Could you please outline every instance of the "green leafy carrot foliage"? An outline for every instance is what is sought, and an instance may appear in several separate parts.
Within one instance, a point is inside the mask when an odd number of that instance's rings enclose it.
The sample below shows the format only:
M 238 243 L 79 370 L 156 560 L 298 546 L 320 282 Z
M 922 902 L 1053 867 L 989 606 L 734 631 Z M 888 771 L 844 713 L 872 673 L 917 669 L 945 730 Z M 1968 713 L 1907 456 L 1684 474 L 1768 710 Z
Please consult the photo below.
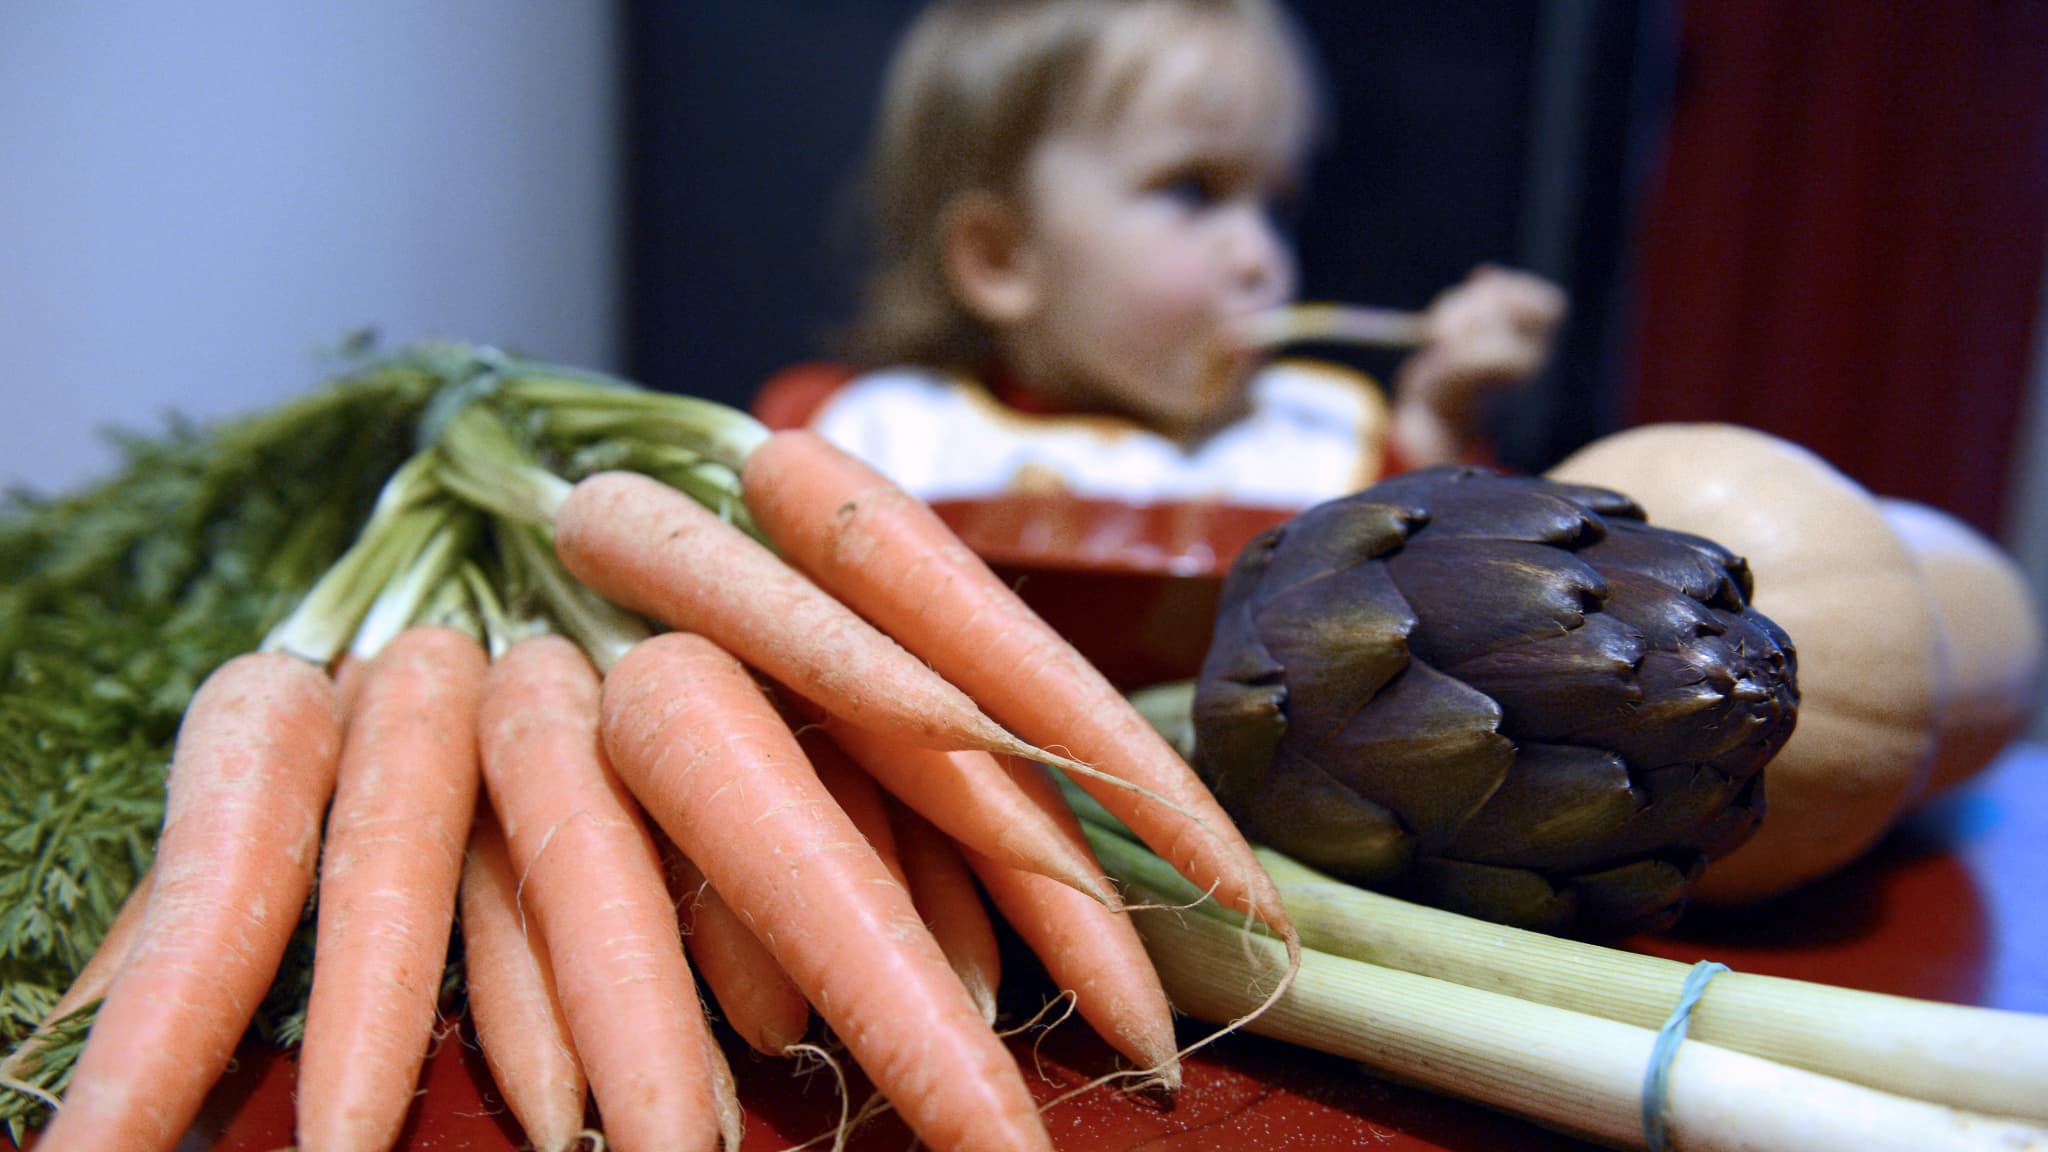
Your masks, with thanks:
M 218 663 L 253 646 L 347 544 L 381 481 L 412 449 L 410 420 L 432 384 L 426 375 L 398 366 L 324 387 L 258 416 L 208 429 L 175 420 L 161 436 L 118 436 L 124 464 L 106 480 L 55 499 L 18 489 L 0 499 L 0 1040 L 10 1047 L 33 1027 L 92 951 L 134 880 L 150 859 L 162 814 L 162 780 L 180 717 L 195 687 Z

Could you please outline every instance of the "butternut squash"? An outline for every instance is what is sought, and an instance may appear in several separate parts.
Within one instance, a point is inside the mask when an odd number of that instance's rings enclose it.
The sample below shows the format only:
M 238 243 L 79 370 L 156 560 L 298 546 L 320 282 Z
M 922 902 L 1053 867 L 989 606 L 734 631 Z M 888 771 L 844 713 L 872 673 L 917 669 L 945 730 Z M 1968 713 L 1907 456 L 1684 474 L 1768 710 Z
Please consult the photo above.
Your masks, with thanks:
M 1756 582 L 1755 606 L 1789 632 L 1797 648 L 1802 699 L 1796 731 L 1765 771 L 1766 813 L 1752 840 L 1709 867 L 1693 894 L 1705 903 L 1735 904 L 1768 898 L 1833 872 L 1864 854 L 1904 812 L 1935 788 L 1949 787 L 1981 769 L 2020 728 L 2039 658 L 2040 632 L 2023 582 L 1996 548 L 1945 515 L 1886 505 L 1811 451 L 1757 430 L 1724 424 L 1665 424 L 1627 430 L 1588 445 L 1551 471 L 1555 478 L 1614 487 L 1641 502 L 1653 524 L 1707 536 L 1747 558 Z

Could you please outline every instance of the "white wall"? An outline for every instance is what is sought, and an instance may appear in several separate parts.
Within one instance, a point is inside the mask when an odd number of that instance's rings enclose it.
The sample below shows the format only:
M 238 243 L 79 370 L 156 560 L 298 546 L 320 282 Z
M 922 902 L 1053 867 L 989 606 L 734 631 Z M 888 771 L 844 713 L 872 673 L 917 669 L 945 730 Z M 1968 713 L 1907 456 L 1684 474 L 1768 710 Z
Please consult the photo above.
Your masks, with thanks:
M 315 353 L 358 326 L 376 325 L 388 345 L 431 335 L 495 342 L 553 359 L 612 369 L 618 354 L 615 37 L 610 4 L 473 0 L 223 0 L 179 5 L 90 0 L 83 3 L 0 3 L 0 483 L 58 489 L 105 470 L 113 461 L 94 431 L 108 422 L 154 431 L 170 409 L 203 419 L 250 410 L 319 381 Z

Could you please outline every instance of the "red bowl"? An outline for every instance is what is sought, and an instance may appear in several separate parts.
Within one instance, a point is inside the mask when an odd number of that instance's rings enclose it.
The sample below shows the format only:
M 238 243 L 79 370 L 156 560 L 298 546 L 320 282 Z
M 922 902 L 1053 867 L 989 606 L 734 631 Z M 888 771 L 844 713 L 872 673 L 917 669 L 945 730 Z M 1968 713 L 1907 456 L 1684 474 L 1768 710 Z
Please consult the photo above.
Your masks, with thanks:
M 1224 575 L 1239 551 L 1258 534 L 1288 519 L 1290 510 L 1200 502 L 1127 503 L 1053 496 L 1009 496 L 1000 498 L 934 502 L 934 510 L 1038 612 L 1123 690 L 1196 675 L 1208 645 Z

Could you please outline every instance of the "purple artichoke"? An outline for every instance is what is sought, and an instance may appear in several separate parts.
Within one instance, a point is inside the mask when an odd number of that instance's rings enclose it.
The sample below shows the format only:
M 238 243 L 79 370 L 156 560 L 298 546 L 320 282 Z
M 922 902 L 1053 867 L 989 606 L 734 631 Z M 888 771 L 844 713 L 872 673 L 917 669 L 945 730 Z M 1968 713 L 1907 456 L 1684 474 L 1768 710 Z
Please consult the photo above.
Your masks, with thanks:
M 1750 607 L 1751 579 L 1743 561 L 1710 540 L 1647 525 L 1642 509 L 1618 492 L 1449 466 L 1405 475 L 1311 509 L 1253 541 L 1232 567 L 1194 701 L 1195 766 L 1248 835 L 1343 879 L 1485 918 L 1548 931 L 1602 936 L 1669 926 L 1706 863 L 1745 841 L 1763 813 L 1762 769 L 1790 735 L 1797 715 L 1796 658 L 1789 636 Z

